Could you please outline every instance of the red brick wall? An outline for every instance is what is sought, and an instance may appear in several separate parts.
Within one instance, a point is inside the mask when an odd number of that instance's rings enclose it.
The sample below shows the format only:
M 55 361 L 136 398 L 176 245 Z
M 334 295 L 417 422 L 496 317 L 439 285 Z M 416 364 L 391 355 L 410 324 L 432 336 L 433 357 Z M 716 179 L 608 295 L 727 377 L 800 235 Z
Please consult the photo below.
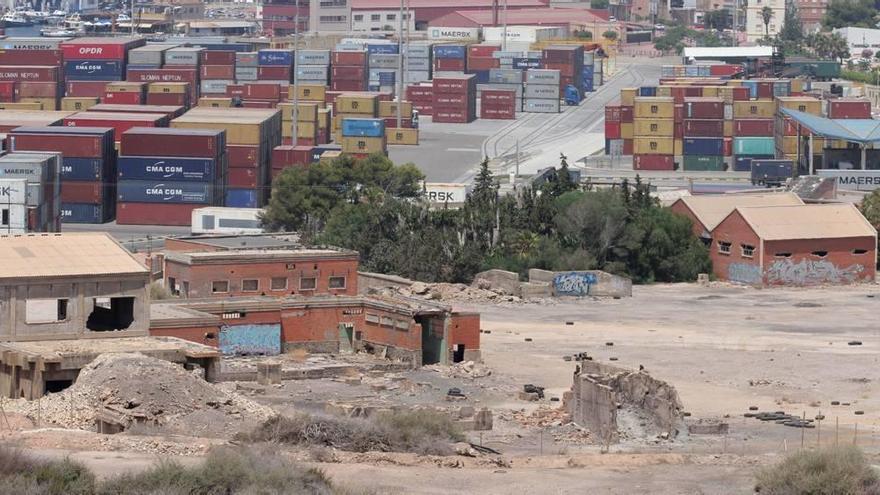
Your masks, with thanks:
M 479 313 L 453 313 L 450 324 L 450 332 L 449 345 L 450 347 L 457 344 L 463 344 L 466 350 L 476 350 L 480 348 L 480 317 Z
M 864 281 L 873 281 L 876 275 L 876 240 L 872 237 L 857 238 L 775 241 L 765 242 L 764 280 L 767 285 L 796 285 L 843 284 Z M 777 253 L 791 253 L 790 257 L 776 256 Z M 812 253 L 822 251 L 828 253 L 823 257 Z M 867 251 L 863 254 L 853 254 L 856 249 Z
M 715 276 L 721 280 L 727 280 L 755 285 L 761 285 L 760 256 L 760 243 L 758 237 L 737 211 L 735 211 L 719 224 L 712 233 L 713 242 L 709 248 Z M 754 246 L 754 253 L 751 258 L 743 257 L 741 249 L 742 244 Z M 719 252 L 719 242 L 731 242 L 730 254 L 723 254 Z
M 669 207 L 673 212 L 688 217 L 692 223 L 692 231 L 696 237 L 701 237 L 705 231 L 705 228 L 696 217 L 691 210 L 687 207 L 683 201 L 678 200 Z
M 197 343 L 217 347 L 219 346 L 219 326 L 199 326 L 197 327 L 163 328 L 157 329 L 150 329 L 150 336 L 166 336 L 175 337 Z M 206 339 L 205 334 L 213 334 L 214 339 Z
M 358 305 L 353 307 L 338 307 L 328 308 L 322 307 L 298 309 L 286 309 L 281 312 L 282 336 L 282 342 L 288 343 L 303 342 L 316 342 L 339 341 L 339 335 L 338 324 L 343 323 L 352 323 L 357 331 L 363 329 L 363 308 Z
M 357 278 L 358 260 L 354 257 L 349 259 L 337 260 L 304 260 L 289 265 L 296 267 L 289 269 L 287 262 L 209 264 L 191 266 L 172 260 L 166 260 L 165 274 L 166 280 L 173 277 L 180 288 L 184 280 L 189 282 L 189 298 L 196 298 L 264 295 L 273 296 L 285 296 L 289 294 L 306 295 L 330 294 L 335 295 L 357 295 Z M 287 290 L 271 291 L 271 278 L 283 276 L 287 277 Z M 346 276 L 346 285 L 344 289 L 329 289 L 329 280 L 331 276 Z M 212 293 L 212 281 L 229 280 L 229 293 Z M 247 279 L 259 279 L 259 290 L 255 292 L 242 292 L 242 281 Z M 304 277 L 317 277 L 317 286 L 315 290 L 300 290 L 300 280 Z

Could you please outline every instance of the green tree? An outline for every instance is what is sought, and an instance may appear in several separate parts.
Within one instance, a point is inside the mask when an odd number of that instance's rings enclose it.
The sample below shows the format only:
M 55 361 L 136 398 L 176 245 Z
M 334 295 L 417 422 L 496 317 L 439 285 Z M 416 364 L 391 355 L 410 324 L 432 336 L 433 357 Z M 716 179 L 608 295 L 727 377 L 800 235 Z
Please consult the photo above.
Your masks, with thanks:
M 607 0 L 591 0 L 590 4 L 590 8 L 593 9 L 602 9 L 600 10 L 608 9 L 609 5 L 609 1 Z
M 612 30 L 608 30 L 604 32 L 603 33 L 602 37 L 608 40 L 613 41 L 614 41 L 618 39 L 618 35 L 617 31 Z
M 880 189 L 876 189 L 864 197 L 859 205 L 859 208 L 861 212 L 870 223 L 880 231 Z
M 764 6 L 761 10 L 760 13 L 763 23 L 765 27 L 765 36 L 769 37 L 769 24 L 774 15 L 774 12 L 772 8 L 768 6 Z
M 825 15 L 822 20 L 823 27 L 828 30 L 846 27 L 858 27 L 875 28 L 877 12 L 873 0 L 831 0 L 826 9 Z
M 728 26 L 729 13 L 725 8 L 720 10 L 713 10 L 705 13 L 703 19 L 704 27 L 713 29 L 722 30 L 726 29 Z

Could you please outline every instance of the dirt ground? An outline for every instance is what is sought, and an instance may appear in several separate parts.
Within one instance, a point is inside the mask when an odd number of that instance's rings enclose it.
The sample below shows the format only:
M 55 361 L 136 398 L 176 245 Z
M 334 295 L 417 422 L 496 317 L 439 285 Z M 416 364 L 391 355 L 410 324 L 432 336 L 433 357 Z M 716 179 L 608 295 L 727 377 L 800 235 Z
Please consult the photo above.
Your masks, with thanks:
M 735 494 L 752 493 L 754 471 L 779 459 L 785 452 L 823 444 L 857 442 L 875 461 L 880 450 L 880 398 L 877 371 L 880 342 L 875 316 L 880 308 L 880 287 L 873 285 L 803 289 L 754 289 L 723 285 L 678 284 L 635 287 L 632 299 L 567 299 L 536 303 L 456 304 L 459 309 L 478 310 L 482 315 L 482 354 L 486 366 L 473 376 L 435 366 L 412 371 L 369 370 L 336 378 L 288 381 L 278 387 L 239 386 L 239 392 L 282 413 L 294 411 L 325 412 L 341 404 L 377 408 L 428 405 L 454 411 L 462 406 L 489 407 L 495 414 L 493 431 L 467 433 L 471 441 L 502 451 L 503 462 L 479 458 L 431 459 L 410 455 L 347 455 L 335 462 L 317 464 L 341 484 L 378 493 L 407 494 L 461 493 Z M 583 351 L 597 360 L 635 369 L 642 365 L 654 376 L 675 385 L 691 421 L 714 420 L 730 424 L 727 435 L 681 435 L 672 442 L 651 438 L 629 439 L 605 452 L 586 432 L 573 431 L 553 420 L 558 398 L 570 387 L 575 364 L 562 358 Z M 111 442 L 93 439 L 84 431 L 72 447 L 67 433 L 45 429 L 34 432 L 2 434 L 51 457 L 69 454 L 98 470 L 116 468 L 137 469 L 154 461 L 156 449 L 135 449 L 120 434 Z M 815 429 L 798 429 L 744 417 L 751 408 L 824 418 Z M 153 438 L 163 452 L 192 460 L 199 453 L 173 447 L 175 443 L 193 445 L 193 439 Z M 519 400 L 515 393 L 528 383 L 546 387 L 546 399 L 535 403 Z M 460 388 L 467 398 L 460 402 L 446 402 L 446 391 L 453 387 Z M 223 439 L 198 442 L 205 448 Z

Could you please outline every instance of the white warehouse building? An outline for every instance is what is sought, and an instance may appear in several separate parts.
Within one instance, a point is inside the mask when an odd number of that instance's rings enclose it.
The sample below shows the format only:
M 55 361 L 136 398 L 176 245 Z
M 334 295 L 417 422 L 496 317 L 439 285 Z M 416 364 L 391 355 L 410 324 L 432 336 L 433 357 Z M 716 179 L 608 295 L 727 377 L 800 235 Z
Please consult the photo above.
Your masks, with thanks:
M 880 29 L 863 28 L 855 27 L 842 28 L 834 29 L 833 32 L 842 36 L 847 42 L 851 55 L 856 57 L 866 48 L 875 52 L 880 51 Z

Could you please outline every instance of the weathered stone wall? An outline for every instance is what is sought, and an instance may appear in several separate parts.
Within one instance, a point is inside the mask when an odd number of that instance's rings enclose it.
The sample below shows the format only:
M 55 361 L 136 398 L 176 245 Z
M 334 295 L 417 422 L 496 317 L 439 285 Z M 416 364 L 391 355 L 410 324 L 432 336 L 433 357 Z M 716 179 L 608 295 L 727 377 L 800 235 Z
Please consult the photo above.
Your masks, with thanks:
M 630 279 L 598 270 L 588 271 L 555 272 L 536 269 L 529 269 L 529 283 L 545 283 L 550 285 L 555 296 L 569 296 L 582 297 L 586 296 L 605 297 L 632 297 L 632 283 Z
M 484 283 L 488 283 L 492 289 L 501 290 L 511 295 L 519 296 L 521 292 L 519 277 L 518 273 L 497 269 L 493 269 L 478 273 L 474 277 L 474 281 L 472 285 L 479 287 Z

